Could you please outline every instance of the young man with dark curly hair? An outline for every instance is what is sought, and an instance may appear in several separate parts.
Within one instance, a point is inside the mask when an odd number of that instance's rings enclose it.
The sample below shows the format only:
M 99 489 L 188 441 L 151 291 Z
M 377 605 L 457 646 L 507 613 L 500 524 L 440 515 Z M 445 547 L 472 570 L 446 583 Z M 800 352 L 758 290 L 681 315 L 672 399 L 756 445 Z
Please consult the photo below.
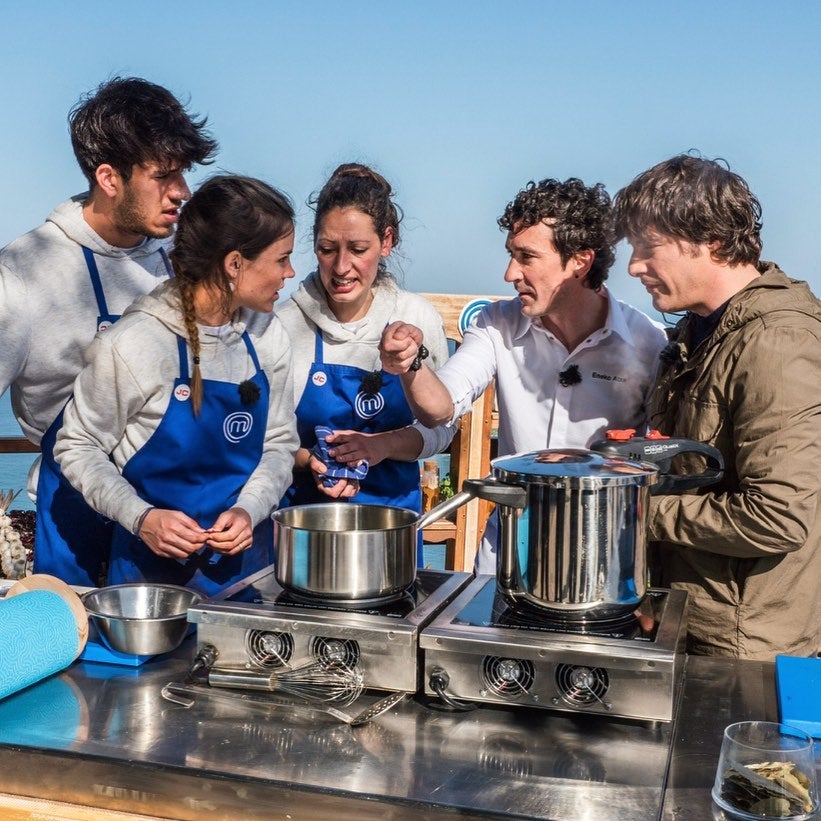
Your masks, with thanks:
M 789 279 L 774 263 L 761 261 L 761 207 L 745 181 L 722 162 L 682 154 L 657 165 L 637 177 L 615 196 L 616 227 L 632 246 L 629 274 L 640 279 L 660 311 L 687 312 L 671 334 L 651 406 L 651 421 L 663 434 L 700 440 L 721 450 L 726 467 L 721 483 L 680 495 L 653 497 L 648 513 L 652 583 L 688 592 L 688 652 L 772 661 L 776 654 L 814 655 L 821 645 L 821 367 L 821 306 L 805 282 Z
M 208 163 L 218 146 L 205 130 L 205 120 L 192 117 L 169 90 L 139 78 L 113 78 L 82 99 L 68 115 L 73 149 L 90 189 L 56 207 L 43 224 L 0 250 L 0 333 L 5 351 L 0 363 L 0 395 L 11 385 L 12 406 L 25 435 L 42 449 L 43 457 L 29 479 L 30 493 L 37 496 L 35 571 L 53 574 L 72 584 L 96 586 L 104 557 L 88 547 L 104 541 L 91 535 L 107 527 L 60 475 L 51 452 L 75 378 L 83 366 L 83 354 L 96 333 L 109 327 L 134 299 L 150 291 L 171 273 L 166 252 L 182 204 L 191 194 L 182 174 L 193 165 Z
M 511 258 L 504 277 L 517 290 L 516 298 L 486 306 L 465 334 L 463 344 L 436 374 L 426 366 L 409 370 L 424 340 L 418 327 L 393 322 L 382 336 L 382 367 L 401 376 L 406 396 L 419 421 L 434 427 L 459 418 L 495 377 L 499 410 L 498 455 L 560 447 L 587 447 L 609 428 L 641 428 L 647 417 L 647 403 L 658 364 L 658 356 L 667 341 L 662 327 L 639 311 L 615 299 L 603 284 L 615 257 L 611 200 L 602 185 L 588 186 L 574 177 L 563 182 L 551 178 L 527 185 L 507 207 L 497 223 L 507 234 L 506 247 Z M 492 517 L 477 556 L 476 572 L 495 573 L 497 524 Z

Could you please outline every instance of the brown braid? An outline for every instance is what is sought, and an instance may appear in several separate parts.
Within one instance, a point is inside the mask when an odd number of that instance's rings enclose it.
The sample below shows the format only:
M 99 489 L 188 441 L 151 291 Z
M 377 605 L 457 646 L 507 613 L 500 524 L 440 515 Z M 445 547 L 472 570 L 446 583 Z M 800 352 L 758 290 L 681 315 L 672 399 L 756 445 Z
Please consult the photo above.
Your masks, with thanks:
M 193 366 L 191 380 L 191 398 L 194 415 L 198 416 L 202 405 L 203 387 L 200 366 L 200 342 L 198 328 L 196 321 L 194 298 L 194 284 L 180 277 L 175 279 L 180 295 L 184 323 L 186 328 L 193 359 Z

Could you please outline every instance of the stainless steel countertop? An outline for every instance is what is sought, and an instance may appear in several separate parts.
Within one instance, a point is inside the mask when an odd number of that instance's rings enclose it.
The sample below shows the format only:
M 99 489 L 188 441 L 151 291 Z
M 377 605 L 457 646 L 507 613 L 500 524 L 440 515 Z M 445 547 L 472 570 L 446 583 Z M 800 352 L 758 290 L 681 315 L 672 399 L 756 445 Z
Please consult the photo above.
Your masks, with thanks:
M 701 819 L 721 816 L 709 798 L 724 725 L 747 718 L 776 719 L 774 665 L 690 657 L 677 723 L 655 724 L 529 709 L 481 707 L 468 713 L 443 712 L 409 699 L 366 726 L 352 728 L 325 715 L 201 700 L 189 709 L 167 702 L 159 695 L 164 683 L 183 679 L 195 644 L 189 639 L 174 656 L 131 668 L 83 662 L 0 702 L 0 791 L 180 819 L 273 818 L 397 819 L 426 817 L 597 819 Z
M 723 819 L 727 817 L 711 800 L 710 796 L 725 726 L 731 723 L 748 720 L 778 720 L 774 663 L 743 661 L 693 656 L 689 658 L 683 696 L 679 710 L 661 818 L 667 821 L 701 821 L 705 819 Z M 816 743 L 816 767 L 821 784 L 821 743 Z

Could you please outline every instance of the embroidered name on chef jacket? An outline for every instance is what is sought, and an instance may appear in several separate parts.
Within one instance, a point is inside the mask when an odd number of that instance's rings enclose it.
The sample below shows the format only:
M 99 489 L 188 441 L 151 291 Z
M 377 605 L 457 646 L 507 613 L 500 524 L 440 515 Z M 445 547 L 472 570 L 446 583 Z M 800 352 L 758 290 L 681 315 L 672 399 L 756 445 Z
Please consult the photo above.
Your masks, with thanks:
M 610 375 L 597 372 L 593 370 L 592 374 L 592 378 L 607 381 L 611 381 L 621 383 L 627 383 L 627 378 L 617 375 Z
M 243 411 L 239 411 L 229 414 L 225 419 L 223 425 L 223 431 L 226 439 L 231 442 L 235 443 L 246 437 L 251 431 L 253 424 L 253 419 L 250 413 Z
M 376 394 L 365 393 L 360 391 L 355 398 L 354 409 L 357 415 L 363 419 L 369 419 L 374 417 L 385 407 L 385 401 L 380 392 Z

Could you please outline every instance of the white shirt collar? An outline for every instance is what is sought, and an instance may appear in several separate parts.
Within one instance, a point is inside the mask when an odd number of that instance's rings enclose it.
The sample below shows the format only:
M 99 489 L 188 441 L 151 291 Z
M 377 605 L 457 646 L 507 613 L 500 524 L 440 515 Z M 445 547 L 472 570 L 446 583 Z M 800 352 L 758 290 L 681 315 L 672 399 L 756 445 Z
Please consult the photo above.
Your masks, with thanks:
M 635 341 L 626 321 L 618 301 L 606 287 L 601 286 L 608 300 L 608 311 L 607 318 L 603 327 L 593 333 L 596 338 L 605 332 L 618 334 L 628 345 L 635 346 Z M 518 324 L 513 335 L 516 340 L 533 330 L 545 330 L 539 318 L 531 318 L 524 315 L 520 311 Z

